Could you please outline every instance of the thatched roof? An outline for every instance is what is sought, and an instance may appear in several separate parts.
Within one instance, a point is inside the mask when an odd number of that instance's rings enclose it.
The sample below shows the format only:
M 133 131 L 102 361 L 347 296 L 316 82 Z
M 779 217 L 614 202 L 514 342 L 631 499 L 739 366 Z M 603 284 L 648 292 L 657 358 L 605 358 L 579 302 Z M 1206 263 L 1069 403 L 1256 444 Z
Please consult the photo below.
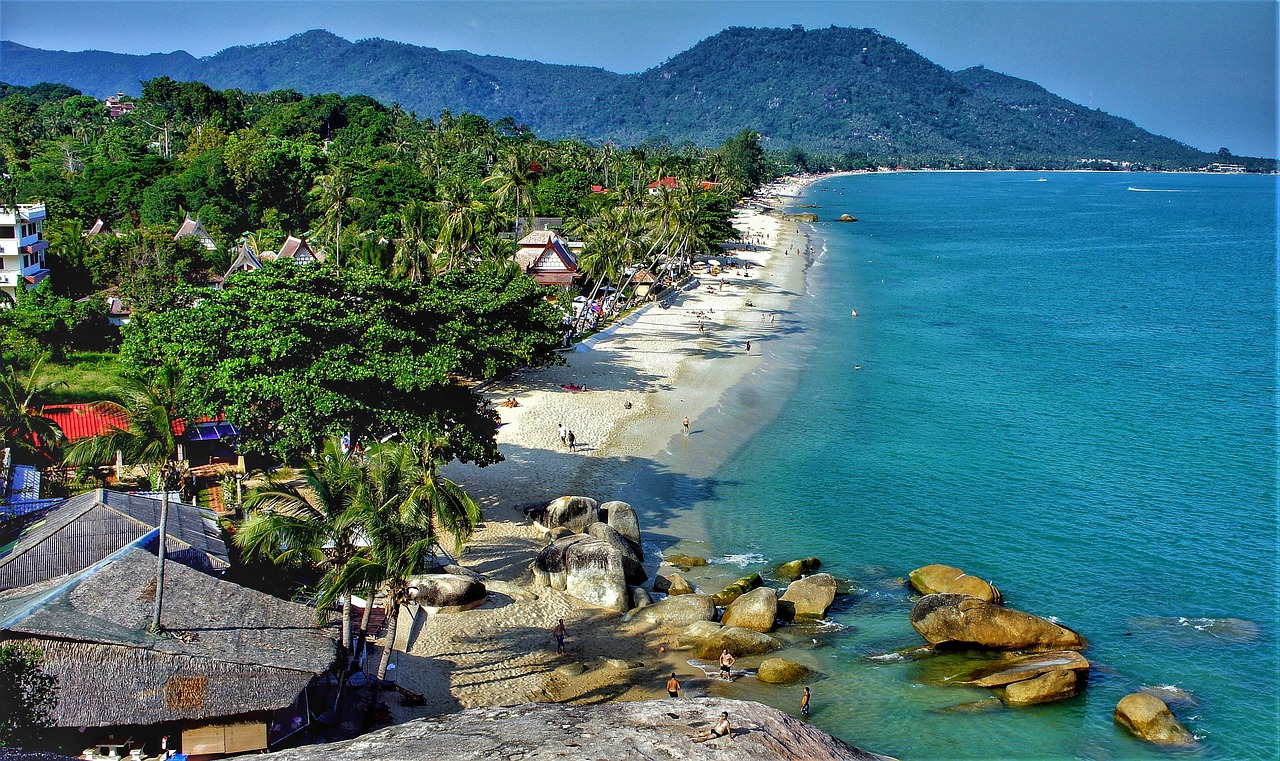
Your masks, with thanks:
M 147 632 L 155 591 L 155 555 L 141 548 L 147 536 L 78 574 L 0 593 L 0 637 L 26 640 L 44 651 L 43 669 L 59 680 L 59 699 L 53 722 L 59 726 L 107 726 L 156 723 L 181 719 L 202 719 L 276 709 L 289 705 L 316 675 L 325 671 L 335 658 L 336 643 L 327 630 L 316 625 L 315 611 L 167 561 L 162 635 Z
M 0 548 L 0 589 L 22 587 L 44 580 L 80 571 L 141 537 L 159 525 L 160 499 L 99 489 L 70 498 L 62 505 L 24 528 L 10 549 Z M 229 566 L 227 550 L 213 515 L 197 506 L 171 502 L 169 511 L 168 550 L 170 559 L 203 570 L 221 569 Z

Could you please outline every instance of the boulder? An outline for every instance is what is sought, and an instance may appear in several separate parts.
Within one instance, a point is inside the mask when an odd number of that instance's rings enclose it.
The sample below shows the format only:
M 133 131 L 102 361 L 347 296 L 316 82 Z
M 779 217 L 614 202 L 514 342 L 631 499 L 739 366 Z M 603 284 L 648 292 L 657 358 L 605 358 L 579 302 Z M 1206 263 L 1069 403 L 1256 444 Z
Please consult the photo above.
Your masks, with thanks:
M 708 561 L 703 557 L 689 555 L 681 553 L 666 554 L 662 557 L 665 562 L 682 570 L 687 571 L 694 567 L 699 567 L 707 565 Z
M 695 591 L 693 587 L 681 573 L 669 570 L 664 572 L 659 572 L 654 581 L 653 588 L 655 592 L 673 595 L 689 594 Z
M 558 589 L 588 604 L 608 610 L 622 612 L 631 608 L 623 555 L 617 548 L 605 541 L 585 535 L 573 535 L 556 540 L 542 549 L 533 561 L 532 568 L 535 585 Z
M 636 613 L 633 620 L 654 624 L 666 628 L 682 628 L 699 621 L 714 621 L 716 611 L 714 601 L 711 595 L 691 594 L 670 597 L 646 607 Z
M 808 667 L 782 658 L 774 657 L 765 660 L 758 666 L 757 677 L 760 681 L 772 684 L 790 684 L 806 679 L 812 672 Z
M 789 620 L 798 617 L 823 617 L 834 601 L 838 585 L 836 580 L 831 574 L 819 573 L 791 582 L 782 595 L 779 604 L 779 612 L 784 619 Z
M 622 557 L 624 569 L 628 584 L 637 585 L 643 584 L 647 579 L 647 573 L 644 568 L 642 556 L 633 544 L 616 530 L 607 524 L 600 522 L 595 522 L 588 525 L 586 533 L 590 536 L 605 542 L 617 550 Z
M 1160 744 L 1190 744 L 1194 742 L 1194 737 L 1173 715 L 1166 703 L 1156 696 L 1146 693 L 1132 693 L 1122 698 L 1117 704 L 1114 714 L 1115 721 L 1139 738 L 1148 742 Z
M 459 575 L 474 579 L 481 582 L 485 579 L 484 575 L 471 569 L 452 564 L 449 564 L 441 566 L 442 573 Z
M 1045 673 L 1029 679 L 1008 684 L 1003 690 L 1003 700 L 1009 705 L 1030 705 L 1064 700 L 1078 695 L 1086 682 L 1082 672 L 1071 670 L 1059 670 Z
M 589 524 L 597 521 L 598 502 L 592 498 L 577 496 L 564 496 L 551 501 L 542 513 L 535 518 L 535 523 L 544 531 L 550 531 L 558 527 L 564 527 L 576 533 L 583 533 Z
M 981 687 L 998 687 L 1034 678 L 1041 675 L 1057 671 L 1067 671 L 1080 672 L 1087 675 L 1090 668 L 1090 662 L 1076 651 L 1051 651 L 1033 655 L 1016 657 L 980 668 L 970 673 L 964 683 Z
M 646 607 L 652 604 L 652 600 L 648 592 L 641 587 L 635 586 L 630 589 L 630 605 L 631 609 L 636 609 Z
M 786 219 L 794 221 L 807 222 L 818 222 L 819 218 L 817 214 L 811 213 L 798 213 L 794 214 L 789 214 L 785 216 Z
M 722 623 L 726 626 L 736 626 L 760 632 L 769 632 L 773 630 L 777 613 L 777 593 L 772 588 L 758 587 L 734 600 L 727 608 L 722 618 Z
M 1037 616 L 984 601 L 970 596 L 954 594 L 930 594 L 917 601 L 910 614 L 910 623 L 924 639 L 936 647 L 974 647 L 1001 650 L 1043 651 L 1050 650 L 1081 650 L 1087 647 L 1087 640 L 1075 631 Z
M 958 568 L 937 564 L 932 564 L 915 569 L 908 574 L 908 582 L 915 590 L 924 595 L 935 594 L 965 594 L 989 602 L 999 604 L 1003 602 L 1002 594 L 992 583 L 967 574 Z
M 781 648 L 783 643 L 771 635 L 739 627 L 721 626 L 712 634 L 693 647 L 699 659 L 716 660 L 724 649 L 736 656 L 750 655 L 768 652 Z
M 745 593 L 763 585 L 763 581 L 759 573 L 753 573 L 736 580 L 727 586 L 714 596 L 717 605 L 723 607 L 727 606 L 732 602 Z
M 580 662 L 575 661 L 558 666 L 553 671 L 555 674 L 566 677 L 573 677 L 581 675 L 586 671 L 586 667 Z
M 797 579 L 803 575 L 817 570 L 821 565 L 820 559 L 816 557 L 809 557 L 791 561 L 781 564 L 775 569 L 774 574 L 778 579 L 789 581 Z
M 484 602 L 487 596 L 487 591 L 484 584 L 471 577 L 458 574 L 440 573 L 418 576 L 410 579 L 409 594 L 411 599 L 425 608 L 447 610 L 461 610 L 474 607 Z
M 846 213 L 841 215 L 838 219 L 839 222 L 857 222 L 858 219 Z
M 676 641 L 679 647 L 698 649 L 704 643 L 716 635 L 723 626 L 715 621 L 696 621 L 681 631 Z
M 599 512 L 600 520 L 606 523 L 633 544 L 639 555 L 643 558 L 642 540 L 637 516 L 635 510 L 630 504 L 620 501 L 611 501 L 600 505 Z
M 547 532 L 547 536 L 550 541 L 554 541 L 561 538 L 574 535 L 576 532 L 564 526 L 559 526 Z

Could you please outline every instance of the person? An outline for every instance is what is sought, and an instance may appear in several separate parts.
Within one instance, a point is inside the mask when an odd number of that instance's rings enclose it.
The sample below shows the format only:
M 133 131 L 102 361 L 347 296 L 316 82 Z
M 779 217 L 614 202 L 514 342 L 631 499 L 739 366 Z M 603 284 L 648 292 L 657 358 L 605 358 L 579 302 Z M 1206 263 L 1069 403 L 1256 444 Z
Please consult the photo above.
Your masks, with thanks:
M 751 349 L 751 342 L 749 339 L 747 342 L 746 340 L 745 351 L 749 353 Z
M 800 709 L 803 716 L 807 718 L 810 714 L 810 702 L 811 696 L 810 687 L 804 687 L 801 699 Z
M 570 450 L 573 451 L 575 450 L 575 444 L 576 438 L 574 433 L 571 429 L 567 431 L 567 444 Z
M 558 424 L 558 431 L 559 437 L 563 445 L 567 445 L 567 438 L 568 430 L 562 422 Z
M 732 680 L 732 667 L 737 660 L 727 649 L 723 649 L 719 660 L 720 666 L 720 672 L 721 678 L 730 681 Z
M 674 698 L 679 697 L 680 683 L 677 678 L 675 673 L 673 672 L 666 684 L 666 688 L 670 697 Z
M 553 629 L 553 633 L 556 643 L 556 650 L 557 654 L 563 654 L 564 650 L 564 643 L 567 632 L 564 619 L 560 618 L 557 624 Z
M 733 740 L 732 727 L 727 712 L 722 712 L 719 719 L 707 734 L 694 738 L 693 742 L 704 742 L 721 737 L 728 737 Z
M 690 426 L 690 421 L 688 417 L 684 415 L 682 422 L 683 428 L 686 434 L 689 432 Z

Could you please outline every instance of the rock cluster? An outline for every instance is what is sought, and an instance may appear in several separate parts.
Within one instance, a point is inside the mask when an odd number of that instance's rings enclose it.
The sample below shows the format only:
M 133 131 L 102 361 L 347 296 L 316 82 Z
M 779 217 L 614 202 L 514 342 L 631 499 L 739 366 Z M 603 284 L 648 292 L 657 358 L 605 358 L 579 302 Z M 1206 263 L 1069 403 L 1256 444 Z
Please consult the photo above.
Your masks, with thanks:
M 1043 618 L 962 594 L 929 594 L 917 601 L 910 614 L 910 622 L 917 632 L 934 647 L 973 648 L 1008 651 L 1081 650 L 1087 647 L 1087 640 L 1077 632 Z
M 647 580 L 639 523 L 634 509 L 626 502 L 614 501 L 601 504 L 589 497 L 565 496 L 529 513 L 534 522 L 551 540 L 532 562 L 534 585 L 557 589 L 591 605 L 613 611 L 622 612 L 649 604 L 650 598 L 639 586 Z

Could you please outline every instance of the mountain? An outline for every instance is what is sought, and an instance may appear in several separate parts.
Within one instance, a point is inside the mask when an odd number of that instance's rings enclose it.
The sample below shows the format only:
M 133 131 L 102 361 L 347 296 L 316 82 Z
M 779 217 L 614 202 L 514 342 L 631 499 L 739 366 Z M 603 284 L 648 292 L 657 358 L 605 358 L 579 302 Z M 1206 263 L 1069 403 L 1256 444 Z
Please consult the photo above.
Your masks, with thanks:
M 352 42 L 318 29 L 267 44 L 233 47 L 201 59 L 179 52 L 138 56 L 96 51 L 72 52 L 41 50 L 9 42 L 0 43 L 0 80 L 16 84 L 60 82 L 100 97 L 119 91 L 137 94 L 142 80 L 161 75 L 203 81 L 216 88 L 364 94 L 430 116 L 446 109 L 498 118 L 509 116 L 549 138 L 573 136 L 635 143 L 660 134 L 675 142 L 715 143 L 742 129 L 758 130 L 773 148 L 799 147 L 826 152 L 858 151 L 877 157 L 908 157 L 1010 162 L 1103 158 L 1173 166 L 1203 165 L 1207 155 L 1182 143 L 1146 132 L 1127 120 L 1062 99 L 1034 83 L 978 67 L 953 73 L 875 30 L 833 27 L 813 30 L 729 28 L 641 74 L 623 75 L 598 68 L 560 65 L 423 47 L 377 39 Z

